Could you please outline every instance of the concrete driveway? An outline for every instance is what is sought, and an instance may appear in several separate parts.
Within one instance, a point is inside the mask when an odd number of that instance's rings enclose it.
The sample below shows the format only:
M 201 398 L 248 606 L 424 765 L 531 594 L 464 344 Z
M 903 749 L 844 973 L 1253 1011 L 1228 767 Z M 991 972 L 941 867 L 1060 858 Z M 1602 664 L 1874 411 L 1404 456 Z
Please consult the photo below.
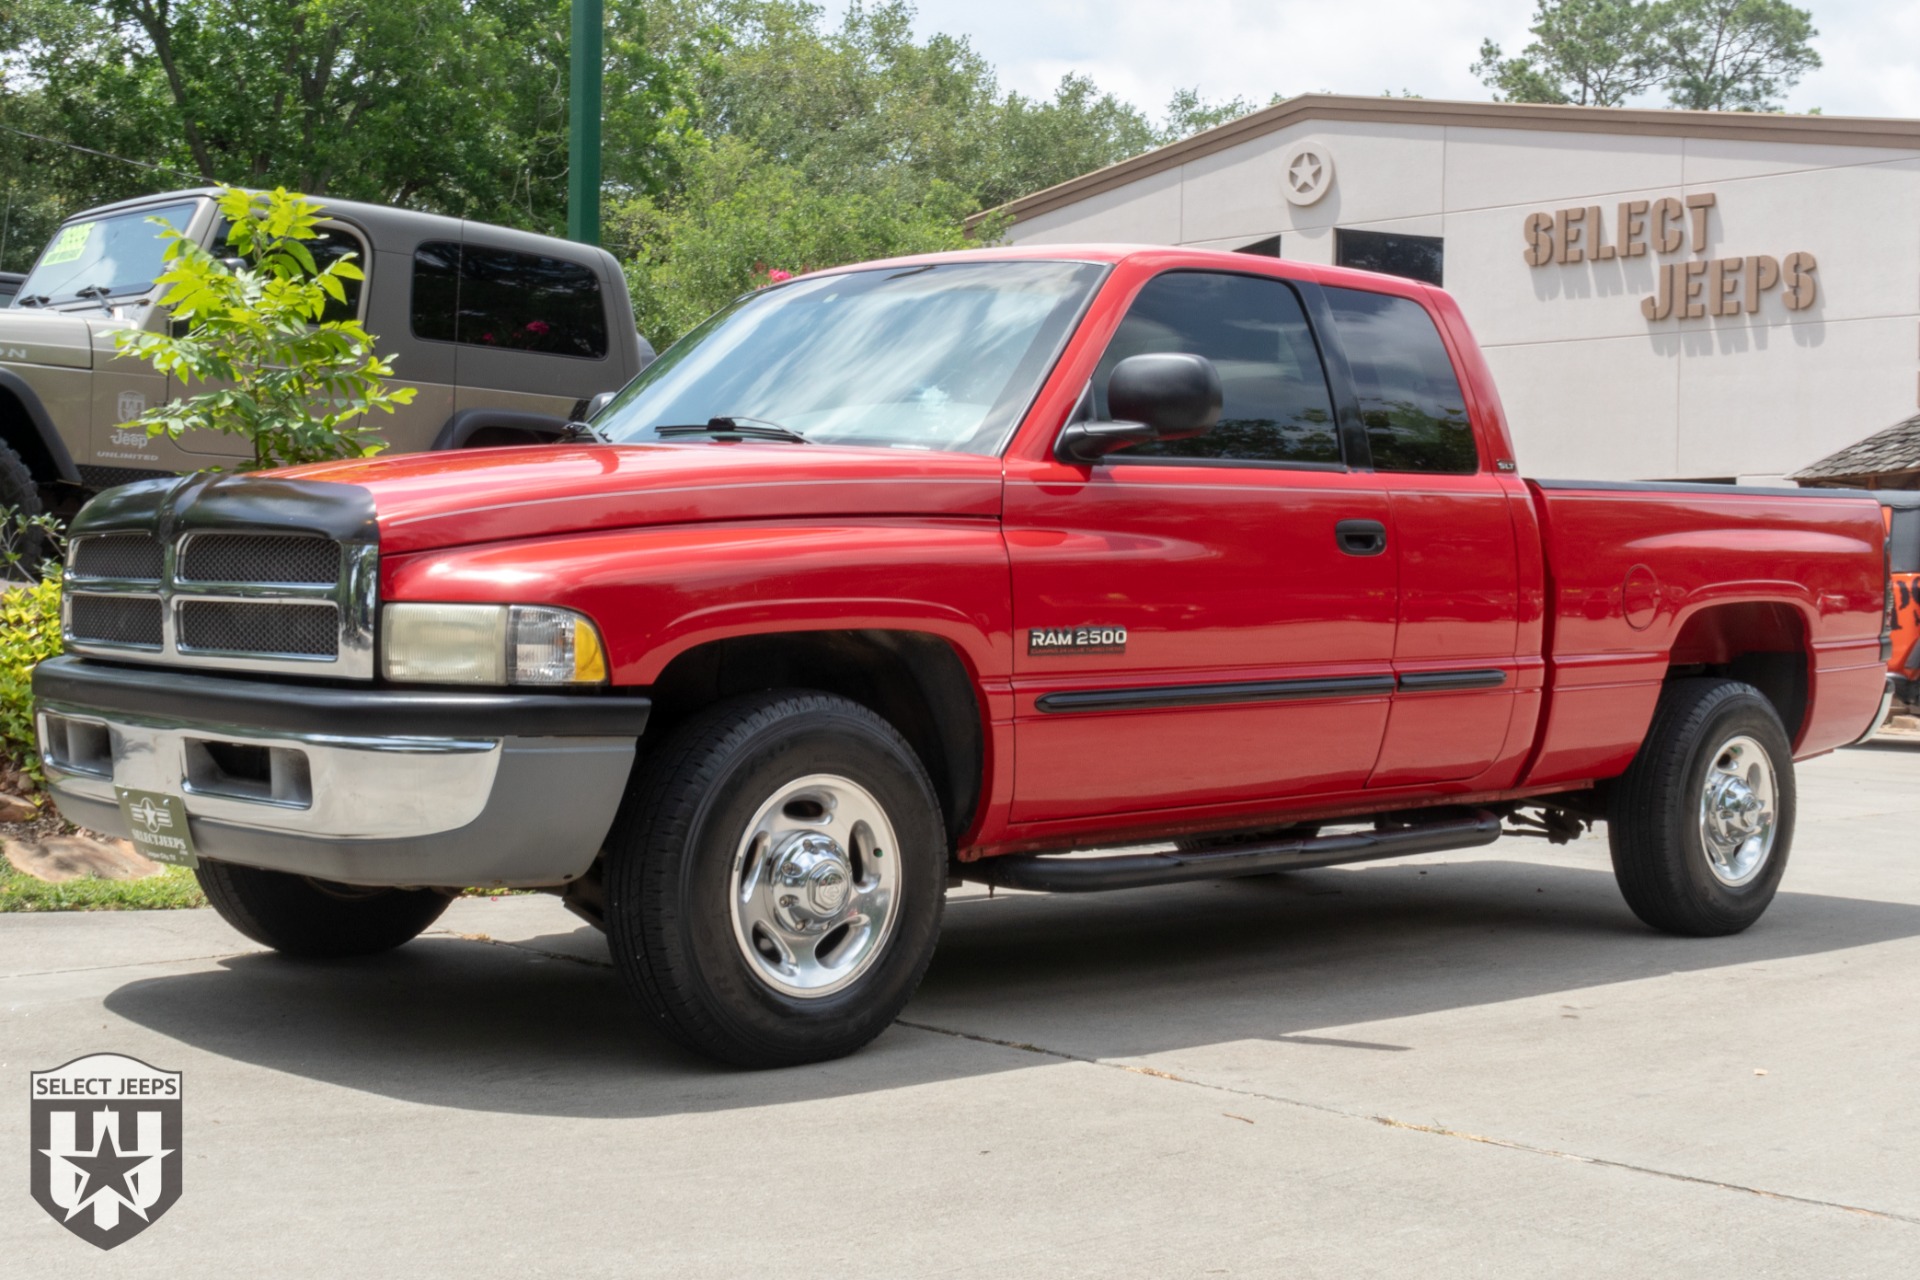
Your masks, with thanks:
M 546 897 L 460 902 L 433 935 L 373 962 L 292 964 L 248 946 L 209 912 L 0 917 L 0 1118 L 0 1258 L 20 1276 L 1501 1276 L 1912 1276 L 1920 1273 L 1920 1009 L 1920 739 L 1848 750 L 1803 767 L 1799 839 L 1783 893 L 1760 925 L 1738 938 L 1688 942 L 1647 932 L 1619 902 L 1600 839 L 1561 849 L 1510 839 L 1481 855 L 1084 898 L 958 893 L 930 979 L 900 1024 L 854 1059 L 754 1075 L 709 1066 L 638 1027 L 595 934 Z M 112 1050 L 185 1074 L 184 1196 L 132 1242 L 104 1255 L 62 1229 L 28 1197 L 27 1072 Z

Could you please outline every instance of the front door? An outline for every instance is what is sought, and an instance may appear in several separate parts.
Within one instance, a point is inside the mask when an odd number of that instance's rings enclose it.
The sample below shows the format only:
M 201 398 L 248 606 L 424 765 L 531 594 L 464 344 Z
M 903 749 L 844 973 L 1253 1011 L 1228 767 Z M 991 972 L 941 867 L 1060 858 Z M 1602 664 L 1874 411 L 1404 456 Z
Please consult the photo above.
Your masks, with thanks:
M 1328 382 L 1298 294 L 1283 280 L 1250 275 L 1176 270 L 1150 280 L 1134 300 L 1093 378 L 1084 412 L 1105 417 L 1105 381 L 1118 360 L 1140 352 L 1189 351 L 1212 359 L 1226 387 L 1222 419 L 1207 437 L 1124 450 L 1091 467 L 1045 462 L 1010 473 L 1004 513 L 1012 568 L 1015 630 L 1015 824 L 1212 805 L 1255 806 L 1264 799 L 1362 789 L 1379 753 L 1391 701 L 1398 588 L 1389 497 L 1375 475 L 1345 468 Z

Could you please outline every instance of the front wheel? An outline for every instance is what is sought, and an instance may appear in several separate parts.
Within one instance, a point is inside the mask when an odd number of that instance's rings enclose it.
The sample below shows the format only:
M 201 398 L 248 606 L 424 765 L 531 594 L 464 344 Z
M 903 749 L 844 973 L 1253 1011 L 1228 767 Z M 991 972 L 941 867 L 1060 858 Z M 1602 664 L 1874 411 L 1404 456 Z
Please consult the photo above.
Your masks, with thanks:
M 1737 681 L 1697 678 L 1672 681 L 1663 692 L 1646 740 L 1614 791 L 1609 813 L 1609 838 L 1616 878 L 1628 905 L 1641 920 L 1658 929 L 1686 936 L 1722 936 L 1746 929 L 1764 913 L 1775 894 L 1786 867 L 1793 833 L 1796 797 L 1790 743 L 1773 705 L 1754 687 Z
M 202 861 L 194 874 L 211 905 L 226 922 L 252 940 L 289 955 L 316 959 L 371 955 L 393 949 L 416 937 L 442 915 L 451 899 L 438 890 L 356 887 L 298 875 L 212 861 Z
M 636 777 L 608 844 L 606 921 L 612 953 L 626 983 L 665 1033 L 683 1045 L 742 1066 L 773 1067 L 843 1056 L 865 1045 L 889 1025 L 913 994 L 932 956 L 944 904 L 946 843 L 940 807 L 921 762 L 894 728 L 866 707 L 823 693 L 787 691 L 751 695 L 716 705 L 681 727 L 654 751 Z

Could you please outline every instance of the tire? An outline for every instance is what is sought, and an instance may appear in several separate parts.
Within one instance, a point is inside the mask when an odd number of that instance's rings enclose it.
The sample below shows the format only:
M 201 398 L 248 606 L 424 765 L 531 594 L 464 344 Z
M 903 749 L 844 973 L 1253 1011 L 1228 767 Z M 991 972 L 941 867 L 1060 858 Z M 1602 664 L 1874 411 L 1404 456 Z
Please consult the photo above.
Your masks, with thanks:
M 1647 736 L 1630 767 L 1616 785 L 1609 808 L 1609 841 L 1617 882 L 1632 912 L 1651 927 L 1682 936 L 1724 936 L 1745 930 L 1766 911 L 1786 870 L 1794 828 L 1796 793 L 1790 742 L 1773 705 L 1755 687 L 1735 681 L 1696 677 L 1672 682 L 1663 691 Z
M 637 771 L 608 842 L 606 924 L 616 968 L 657 1026 L 675 1042 L 730 1063 L 757 1069 L 843 1057 L 868 1043 L 890 1024 L 914 993 L 932 957 L 943 913 L 948 846 L 939 803 L 923 765 L 895 728 L 867 708 L 834 695 L 792 690 L 752 694 L 714 705 L 675 730 Z
M 446 893 L 424 889 L 368 888 L 335 884 L 303 876 L 202 860 L 195 875 L 210 904 L 225 921 L 248 938 L 288 955 L 306 958 L 335 958 L 371 955 L 391 950 L 413 939 L 438 919 L 451 901 Z
M 0 517 L 10 521 L 16 516 L 32 517 L 44 514 L 45 510 L 37 482 L 28 467 L 10 444 L 0 440 Z M 10 527 L 6 532 L 13 540 L 12 551 L 18 556 L 15 566 L 0 565 L 0 577 L 36 579 L 41 563 L 50 553 L 46 537 L 37 530 L 16 537 Z
M 38 483 L 16 450 L 8 442 L 0 441 L 0 506 L 30 516 L 44 514 L 44 506 L 40 495 Z

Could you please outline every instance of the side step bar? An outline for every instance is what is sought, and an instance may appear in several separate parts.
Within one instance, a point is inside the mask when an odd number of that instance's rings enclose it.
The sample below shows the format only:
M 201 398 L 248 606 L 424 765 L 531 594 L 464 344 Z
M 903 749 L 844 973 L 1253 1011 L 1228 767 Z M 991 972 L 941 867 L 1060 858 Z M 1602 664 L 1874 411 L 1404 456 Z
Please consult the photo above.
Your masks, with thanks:
M 1084 857 L 1038 854 L 1006 855 L 964 865 L 959 872 L 964 878 L 1006 888 L 1055 892 L 1090 892 L 1234 877 L 1480 847 L 1493 843 L 1501 835 L 1502 818 L 1482 809 L 1465 817 L 1388 830 L 1362 831 L 1205 850 Z

